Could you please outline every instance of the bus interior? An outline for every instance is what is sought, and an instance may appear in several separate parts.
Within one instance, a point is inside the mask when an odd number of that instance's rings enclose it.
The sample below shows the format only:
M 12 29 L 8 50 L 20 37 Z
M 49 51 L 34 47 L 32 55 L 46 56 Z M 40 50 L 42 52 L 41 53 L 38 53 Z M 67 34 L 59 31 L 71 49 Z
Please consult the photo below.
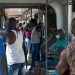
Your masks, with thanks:
M 51 75 L 49 74 L 55 70 L 55 66 L 58 64 L 59 60 L 58 61 L 54 60 L 53 59 L 54 56 L 57 57 L 56 54 L 51 52 L 50 50 L 56 45 L 58 40 L 57 40 L 56 36 L 58 28 L 59 29 L 63 29 L 65 31 L 66 37 L 66 44 L 69 44 L 72 40 L 73 38 L 71 32 L 71 22 L 72 20 L 75 16 L 75 1 L 73 0 L 74 1 L 68 0 L 46 0 L 48 1 L 44 0 L 45 1 L 41 0 L 36 1 L 38 0 L 33 1 L 35 0 L 28 1 L 30 0 L 23 1 L 23 0 L 17 3 L 16 1 L 12 2 L 13 1 L 8 2 L 4 1 L 6 2 L 1 2 L 0 5 L 1 6 L 0 9 L 0 29 L 4 29 L 5 26 L 4 26 L 7 19 L 11 17 L 13 17 L 21 23 L 25 22 L 25 26 L 24 24 L 23 27 L 30 27 L 31 29 L 32 25 L 27 24 L 29 23 L 31 19 L 36 19 L 37 21 L 37 23 L 42 22 L 45 27 L 43 31 L 42 32 L 42 43 L 41 48 L 40 48 L 43 53 L 44 53 L 45 59 L 43 63 L 42 62 L 43 66 L 41 66 L 41 74 L 39 75 Z M 7 66 L 6 54 L 5 53 L 2 55 L 0 55 L 0 75 L 8 75 Z M 26 64 L 25 65 L 24 71 L 24 75 L 35 75 L 33 71 L 32 74 L 28 73 L 28 70 L 31 64 L 32 54 L 30 54 L 28 63 Z M 6 47 L 6 42 L 3 43 L 4 47 L 5 49 Z M 27 64 L 27 69 L 26 67 Z M 40 59 L 42 59 L 41 57 Z M 66 46 L 67 48 L 67 45 Z

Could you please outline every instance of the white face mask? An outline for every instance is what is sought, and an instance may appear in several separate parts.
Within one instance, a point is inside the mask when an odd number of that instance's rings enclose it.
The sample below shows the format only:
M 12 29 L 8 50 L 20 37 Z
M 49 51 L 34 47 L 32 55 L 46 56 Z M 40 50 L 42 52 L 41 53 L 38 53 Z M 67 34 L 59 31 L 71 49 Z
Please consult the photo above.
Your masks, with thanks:
M 56 38 L 59 39 L 60 39 L 60 35 L 56 35 Z

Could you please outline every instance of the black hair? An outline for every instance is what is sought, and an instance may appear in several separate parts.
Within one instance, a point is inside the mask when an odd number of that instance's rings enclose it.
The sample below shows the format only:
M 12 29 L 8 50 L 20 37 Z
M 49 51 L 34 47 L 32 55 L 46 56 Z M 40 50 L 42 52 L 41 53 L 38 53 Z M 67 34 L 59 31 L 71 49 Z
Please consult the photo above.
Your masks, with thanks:
M 39 22 L 37 25 L 38 28 L 41 28 L 43 24 L 41 23 L 43 22 Z
M 37 24 L 37 20 L 33 18 L 30 20 L 31 25 L 32 24 L 38 25 Z
M 58 29 L 57 32 L 62 32 L 63 30 L 62 29 Z
M 66 36 L 64 35 L 66 35 L 64 30 L 62 29 L 58 29 L 57 32 L 57 34 L 61 35 L 60 36 L 60 40 L 65 38 Z
M 5 28 L 9 30 L 17 28 L 16 27 L 16 19 L 12 17 L 10 18 L 8 18 L 5 24 Z
M 16 20 L 16 23 L 19 23 L 19 20 Z
M 12 17 L 8 19 L 8 25 L 12 25 L 16 26 L 16 19 Z

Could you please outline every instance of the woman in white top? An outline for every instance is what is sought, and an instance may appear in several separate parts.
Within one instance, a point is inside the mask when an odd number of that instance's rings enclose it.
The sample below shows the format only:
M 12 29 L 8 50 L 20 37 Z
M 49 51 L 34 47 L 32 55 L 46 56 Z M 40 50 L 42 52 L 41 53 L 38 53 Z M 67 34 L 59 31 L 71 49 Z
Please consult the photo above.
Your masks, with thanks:
M 40 45 L 41 41 L 41 32 L 43 28 L 42 23 L 40 23 L 35 27 L 33 29 L 31 35 L 31 44 L 32 48 L 31 46 L 32 50 L 32 61 L 31 66 L 29 70 L 31 71 L 34 67 L 35 66 L 35 62 L 40 60 L 40 47 L 41 43 Z

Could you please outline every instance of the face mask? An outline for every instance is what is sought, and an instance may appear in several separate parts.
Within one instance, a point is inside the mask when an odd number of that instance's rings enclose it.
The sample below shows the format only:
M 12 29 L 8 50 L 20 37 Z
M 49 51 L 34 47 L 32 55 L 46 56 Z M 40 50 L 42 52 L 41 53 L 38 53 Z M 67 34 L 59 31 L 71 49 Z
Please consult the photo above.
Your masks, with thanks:
M 56 35 L 56 38 L 59 39 L 60 39 L 60 35 Z

